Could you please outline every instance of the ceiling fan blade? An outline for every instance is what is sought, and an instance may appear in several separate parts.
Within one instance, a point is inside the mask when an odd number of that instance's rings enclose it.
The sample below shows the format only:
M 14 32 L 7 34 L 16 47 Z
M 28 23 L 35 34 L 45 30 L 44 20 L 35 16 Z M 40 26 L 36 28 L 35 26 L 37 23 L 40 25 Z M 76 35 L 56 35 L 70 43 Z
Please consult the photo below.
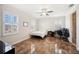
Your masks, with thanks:
M 53 12 L 55 11 L 46 11 L 49 13 Z
M 69 7 L 73 7 L 74 5 L 75 4 L 70 4 Z
M 46 16 L 49 16 L 49 14 L 46 14 Z

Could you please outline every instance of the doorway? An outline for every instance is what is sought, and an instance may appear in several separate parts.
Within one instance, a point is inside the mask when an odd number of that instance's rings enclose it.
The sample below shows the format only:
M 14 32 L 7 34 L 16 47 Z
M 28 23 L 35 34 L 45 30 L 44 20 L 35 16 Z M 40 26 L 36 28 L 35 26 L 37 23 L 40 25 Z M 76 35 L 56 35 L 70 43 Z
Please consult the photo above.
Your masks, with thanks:
M 76 47 L 76 10 L 73 14 L 72 12 L 72 43 L 75 44 Z

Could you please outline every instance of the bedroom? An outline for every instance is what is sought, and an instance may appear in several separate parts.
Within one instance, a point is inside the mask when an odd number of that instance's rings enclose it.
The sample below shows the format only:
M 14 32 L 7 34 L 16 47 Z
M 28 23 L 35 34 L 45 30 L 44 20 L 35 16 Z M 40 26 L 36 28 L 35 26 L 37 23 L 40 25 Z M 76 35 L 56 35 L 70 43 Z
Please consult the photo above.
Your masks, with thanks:
M 77 11 L 77 15 L 79 11 L 79 9 L 78 5 L 68 4 L 9 4 L 11 5 L 7 4 L 3 4 L 5 5 L 0 5 L 0 17 L 1 15 L 0 22 L 1 22 L 0 25 L 1 29 L 0 27 L 0 35 L 1 39 L 0 40 L 4 42 L 6 42 L 10 44 L 12 46 L 17 45 L 14 47 L 18 46 L 21 48 L 17 48 L 20 50 L 20 49 L 23 50 L 23 51 L 20 52 L 23 53 L 28 53 L 24 51 L 24 50 L 28 50 L 25 48 L 23 48 L 27 45 L 24 45 L 26 43 L 23 43 L 25 40 L 28 40 L 27 43 L 28 43 L 30 37 L 30 35 L 34 35 L 41 36 L 43 39 L 46 34 L 47 36 L 48 31 L 52 31 L 53 32 L 58 30 L 62 28 L 67 28 L 69 31 L 70 37 L 69 35 L 68 39 L 71 44 L 72 40 L 72 30 L 71 23 L 71 19 L 70 17 L 73 12 Z M 10 29 L 10 25 L 7 27 L 9 27 L 7 31 L 3 28 L 8 28 L 4 25 L 8 24 L 4 22 L 8 22 L 4 20 L 7 18 L 5 16 L 7 15 L 9 16 L 7 16 L 10 21 L 10 18 L 13 20 L 17 19 L 16 20 L 18 21 L 14 21 L 14 24 L 13 21 L 11 23 L 10 23 L 12 27 Z M 78 51 L 79 49 L 79 47 L 78 38 L 77 36 L 76 43 L 77 41 L 76 45 Z M 30 44 L 28 45 L 30 48 L 28 48 L 30 51 L 31 47 Z M 78 33 L 79 35 L 78 31 L 79 30 L 76 31 L 78 36 Z M 78 26 L 79 26 L 77 22 L 77 27 L 78 30 Z M 77 17 L 77 21 L 78 21 L 78 15 Z M 21 45 L 23 44 L 23 46 L 22 47 L 20 46 Z M 40 42 L 38 42 L 40 45 L 41 40 Z M 20 42 L 20 45 L 18 44 L 20 41 L 21 43 Z M 11 18 L 12 17 L 16 17 L 15 18 Z M 48 36 L 47 38 L 49 39 Z M 19 51 L 18 53 L 20 53 Z M 56 48 L 56 45 L 55 46 Z

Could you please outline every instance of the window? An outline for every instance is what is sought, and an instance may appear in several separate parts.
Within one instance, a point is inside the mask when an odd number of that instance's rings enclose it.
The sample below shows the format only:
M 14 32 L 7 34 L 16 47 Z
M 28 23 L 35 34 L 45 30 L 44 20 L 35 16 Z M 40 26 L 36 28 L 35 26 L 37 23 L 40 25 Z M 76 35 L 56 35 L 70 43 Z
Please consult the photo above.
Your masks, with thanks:
M 7 35 L 16 34 L 18 31 L 18 20 L 17 16 L 14 15 L 8 12 L 4 12 L 3 15 L 3 35 Z

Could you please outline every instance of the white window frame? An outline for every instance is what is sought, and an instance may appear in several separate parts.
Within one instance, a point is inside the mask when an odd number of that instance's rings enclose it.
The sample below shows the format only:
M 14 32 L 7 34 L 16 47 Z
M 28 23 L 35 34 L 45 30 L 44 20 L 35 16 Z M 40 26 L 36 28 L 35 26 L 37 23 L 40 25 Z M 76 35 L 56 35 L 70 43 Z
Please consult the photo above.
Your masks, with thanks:
M 2 30 L 3 34 L 2 32 L 3 36 L 9 35 L 16 34 L 18 33 L 18 27 L 19 29 L 18 22 L 18 17 L 17 16 L 13 14 L 8 11 L 3 11 L 3 16 L 2 20 L 4 21 L 2 21 L 3 27 L 3 32 Z M 17 19 L 16 20 L 17 23 L 16 26 L 17 27 L 15 32 L 11 32 L 5 33 L 6 32 L 5 27 L 5 25 L 9 25 L 13 26 L 15 24 L 11 24 L 5 23 L 5 16 L 6 14 L 12 16 L 10 17 L 15 16 L 16 16 Z

